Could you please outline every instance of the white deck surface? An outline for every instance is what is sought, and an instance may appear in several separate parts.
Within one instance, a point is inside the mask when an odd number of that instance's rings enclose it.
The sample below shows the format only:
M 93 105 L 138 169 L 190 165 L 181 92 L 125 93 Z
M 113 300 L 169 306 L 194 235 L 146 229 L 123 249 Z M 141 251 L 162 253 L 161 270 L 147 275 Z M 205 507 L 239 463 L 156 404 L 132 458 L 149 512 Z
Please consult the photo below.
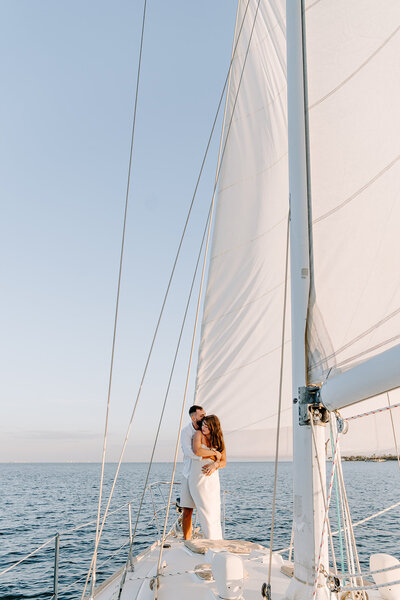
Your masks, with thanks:
M 166 562 L 163 572 L 164 576 L 160 578 L 160 586 L 157 596 L 159 600 L 211 600 L 219 598 L 214 580 L 205 581 L 193 572 L 198 564 L 210 564 L 214 551 L 210 550 L 205 554 L 198 554 L 188 549 L 184 544 L 183 540 L 171 536 L 165 541 L 172 546 L 164 549 L 162 563 Z M 150 580 L 155 574 L 160 549 L 159 545 L 151 548 L 139 556 L 133 572 L 128 572 L 121 595 L 121 600 L 154 600 L 153 592 L 150 588 Z M 244 581 L 243 600 L 261 600 L 261 585 L 268 580 L 268 548 L 262 550 L 254 550 L 249 554 L 234 554 L 242 558 L 246 576 Z M 279 570 L 284 563 L 280 555 L 274 555 L 272 570 L 272 600 L 280 600 L 284 598 L 290 579 Z M 102 585 L 95 595 L 95 600 L 117 600 L 120 586 L 121 575 Z

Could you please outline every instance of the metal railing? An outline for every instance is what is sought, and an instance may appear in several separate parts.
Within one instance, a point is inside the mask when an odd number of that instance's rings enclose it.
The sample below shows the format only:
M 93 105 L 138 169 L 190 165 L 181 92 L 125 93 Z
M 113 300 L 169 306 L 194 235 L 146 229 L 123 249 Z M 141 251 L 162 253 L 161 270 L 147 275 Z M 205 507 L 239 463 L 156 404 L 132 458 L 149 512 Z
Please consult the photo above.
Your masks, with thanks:
M 60 593 L 64 593 L 81 583 L 86 577 L 86 573 L 71 583 L 59 589 L 60 555 L 60 542 L 62 537 L 95 524 L 96 519 L 84 523 L 76 526 L 71 529 L 58 532 L 24 557 L 0 572 L 0 576 L 12 570 L 34 556 L 54 542 L 54 560 L 52 593 L 51 600 L 58 600 Z M 168 481 L 156 481 L 147 485 L 145 492 L 149 492 L 153 514 L 151 518 L 146 524 L 147 527 L 155 522 L 158 534 L 161 538 L 161 530 L 159 516 L 167 507 L 167 501 L 163 491 L 163 487 L 172 483 Z M 98 567 L 101 568 L 122 552 L 123 549 L 133 542 L 132 523 L 132 502 L 126 502 L 109 513 L 108 518 L 127 508 L 128 515 L 129 535 L 120 547 L 109 555 Z M 226 532 L 226 495 L 236 498 L 241 496 L 228 490 L 222 490 L 222 527 L 224 539 Z M 353 523 L 353 527 L 360 525 L 385 513 L 400 506 L 400 501 L 368 517 L 357 522 Z M 293 532 L 290 546 L 277 551 L 279 553 L 283 553 L 289 551 L 289 561 L 293 547 Z M 179 486 L 181 482 L 174 482 L 174 486 Z M 157 505 L 161 498 L 161 507 Z M 172 507 L 176 502 L 171 502 Z M 336 530 L 333 535 L 338 533 Z
M 76 586 L 86 578 L 86 574 L 61 589 L 59 587 L 60 555 L 60 541 L 62 537 L 95 524 L 97 519 L 94 519 L 70 529 L 58 532 L 39 546 L 22 558 L 0 572 L 0 576 L 4 575 L 29 559 L 36 555 L 54 541 L 54 561 L 53 576 L 52 595 L 49 600 L 58 600 L 60 593 L 65 592 Z M 146 527 L 155 522 L 159 536 L 161 532 L 158 519 L 158 515 L 167 509 L 166 500 L 161 486 L 172 485 L 170 481 L 156 481 L 147 485 L 145 492 L 149 492 L 153 509 L 153 515 Z M 104 561 L 98 566 L 101 568 L 113 558 L 119 554 L 124 548 L 133 542 L 132 523 L 132 502 L 127 502 L 108 513 L 108 518 L 126 508 L 128 509 L 129 538 L 123 544 Z M 160 497 L 163 504 L 159 507 L 156 506 Z M 179 486 L 181 482 L 174 482 L 173 486 Z M 155 488 L 158 492 L 158 499 L 155 493 Z M 171 502 L 172 507 L 176 502 Z

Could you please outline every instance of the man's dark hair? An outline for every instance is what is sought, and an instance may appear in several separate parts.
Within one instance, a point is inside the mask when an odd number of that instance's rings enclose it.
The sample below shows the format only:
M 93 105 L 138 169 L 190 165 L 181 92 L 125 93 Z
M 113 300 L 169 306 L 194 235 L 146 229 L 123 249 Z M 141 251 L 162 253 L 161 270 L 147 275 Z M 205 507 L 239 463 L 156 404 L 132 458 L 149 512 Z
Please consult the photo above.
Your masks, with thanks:
M 191 415 L 197 411 L 198 410 L 203 410 L 203 408 L 201 406 L 197 405 L 192 405 L 189 409 L 189 415 Z

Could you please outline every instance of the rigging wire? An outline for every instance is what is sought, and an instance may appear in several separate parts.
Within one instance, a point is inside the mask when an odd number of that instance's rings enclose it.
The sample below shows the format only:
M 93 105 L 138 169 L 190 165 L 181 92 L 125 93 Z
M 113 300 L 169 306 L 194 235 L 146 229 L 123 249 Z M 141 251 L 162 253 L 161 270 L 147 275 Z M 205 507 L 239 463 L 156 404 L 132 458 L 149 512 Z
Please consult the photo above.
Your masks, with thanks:
M 283 309 L 282 327 L 281 348 L 280 374 L 279 387 L 278 414 L 276 444 L 274 474 L 273 499 L 272 508 L 272 515 L 270 535 L 270 541 L 269 564 L 267 589 L 269 590 L 269 596 L 271 596 L 271 583 L 272 561 L 272 552 L 274 532 L 276 502 L 277 480 L 280 433 L 281 412 L 282 400 L 283 374 L 285 337 L 286 329 L 286 312 L 287 298 L 288 276 L 289 248 L 290 222 L 290 209 L 289 211 L 287 221 L 286 255 L 285 260 L 285 277 Z
M 392 411 L 392 405 L 391 407 L 389 392 L 387 392 L 387 398 L 390 415 L 393 434 L 395 448 L 396 450 L 397 460 L 399 468 L 400 468 L 400 461 L 399 450 L 396 433 L 394 423 Z
M 160 430 L 164 414 L 172 380 L 175 369 L 176 362 L 187 317 L 199 266 L 205 239 L 207 231 L 209 230 L 210 216 L 211 208 L 208 214 L 200 248 L 192 280 L 189 294 L 178 340 L 169 379 L 156 434 L 153 445 L 151 457 L 150 459 L 143 491 L 130 544 L 128 558 L 125 567 L 122 580 L 120 586 L 120 594 L 125 579 L 129 564 L 132 560 L 132 555 L 133 541 L 135 537 L 143 503 L 147 484 L 150 473 L 157 444 Z M 168 514 L 169 504 L 171 501 L 171 492 L 170 495 L 167 506 L 167 512 Z M 170 489 L 173 487 L 173 480 L 172 478 Z
M 327 521 L 331 497 L 333 483 L 333 479 L 336 466 L 338 459 L 339 435 L 338 435 L 335 442 L 335 448 L 332 465 L 332 469 L 329 488 L 328 492 L 328 496 L 326 505 L 322 528 L 320 545 L 319 550 L 319 554 L 315 571 L 315 575 L 313 596 L 313 600 L 316 596 L 318 581 L 321 565 L 321 557 L 325 532 L 325 525 Z
M 345 543 L 347 564 L 348 573 L 355 572 L 354 554 L 352 549 L 352 545 L 350 533 L 349 517 L 350 513 L 346 509 L 344 498 L 344 493 L 343 489 L 344 483 L 343 479 L 339 475 L 339 468 L 341 468 L 341 455 L 340 448 L 338 448 L 338 468 L 335 474 L 338 483 L 339 491 L 339 501 L 343 524 L 343 530 Z M 332 423 L 331 420 L 331 425 L 332 445 L 333 443 L 333 439 L 338 439 L 337 420 Z
M 166 509 L 162 539 L 157 567 L 157 575 L 159 575 L 163 549 L 167 526 L 172 493 L 177 461 L 184 412 L 187 396 L 189 382 L 196 335 L 204 280 L 205 270 L 205 266 L 207 258 L 211 227 L 214 204 L 214 194 L 209 213 L 207 232 L 207 236 L 204 259 L 197 305 L 195 321 L 188 367 L 181 412 L 174 458 L 173 469 L 171 477 L 171 482 L 168 501 Z M 203 236 L 202 247 L 204 240 Z
M 55 540 L 56 536 L 53 536 L 41 545 L 24 557 L 15 563 L 14 563 L 4 570 L 0 572 L 0 575 L 3 575 L 17 566 L 34 555 L 49 544 L 51 542 Z
M 339 544 L 341 560 L 341 567 L 343 573 L 344 571 L 344 556 L 343 541 L 341 520 L 340 509 L 339 490 L 337 473 L 336 472 L 334 477 L 335 489 L 336 502 L 337 514 L 338 528 L 339 540 Z M 333 435 L 332 420 L 330 420 L 330 437 L 332 456 L 334 451 L 333 442 Z
M 157 581 L 155 589 L 155 595 L 157 594 L 162 556 L 163 547 L 166 535 L 168 517 L 172 491 L 172 486 L 174 478 L 178 452 L 188 385 L 197 326 L 206 265 L 211 228 L 211 218 L 214 206 L 216 192 L 222 165 L 227 145 L 243 77 L 244 72 L 256 22 L 261 0 L 259 0 L 257 6 L 244 58 L 240 76 L 234 100 L 224 143 L 222 148 L 224 133 L 227 108 L 227 100 L 225 104 L 224 121 L 224 128 L 221 136 L 217 166 L 214 186 L 210 210 L 210 218 L 206 249 L 203 262 L 203 266 L 202 277 L 197 306 L 196 319 L 192 341 L 192 347 L 190 355 L 186 383 L 185 392 L 183 400 L 179 427 L 175 452 L 173 471 L 171 478 L 171 483 L 164 525 L 162 541 L 160 545 L 160 551 L 157 569 Z M 245 20 L 250 0 L 248 0 L 243 18 L 232 56 L 228 75 L 230 79 L 231 68 Z
M 361 572 L 361 568 L 356 544 L 354 532 L 346 490 L 344 480 L 340 452 L 339 448 L 338 474 L 344 506 L 345 512 L 344 510 L 347 520 L 347 526 L 345 523 L 345 532 L 347 531 L 349 537 L 351 558 L 352 558 L 352 572 L 355 572 L 353 561 L 353 555 L 355 560 L 358 573 L 360 574 L 356 579 L 356 586 L 360 584 L 357 579 L 360 579 L 362 586 Z M 362 592 L 363 600 L 366 600 L 365 592 Z
M 144 0 L 140 47 L 137 75 L 131 139 L 130 152 L 127 181 L 121 247 L 116 301 L 113 334 L 111 356 L 108 388 L 106 413 L 103 445 L 99 497 L 96 528 L 95 546 L 93 557 L 92 577 L 91 586 L 91 595 L 93 598 L 96 578 L 96 566 L 98 546 L 100 539 L 99 531 L 104 477 L 105 460 L 107 444 L 109 418 L 112 382 L 118 315 L 122 273 L 128 206 L 132 166 L 135 131 L 141 68 L 143 46 L 146 12 L 147 0 Z M 87 582 L 82 596 L 82 600 L 86 590 Z
M 113 482 L 108 501 L 103 517 L 99 535 L 98 545 L 107 515 L 119 473 L 120 467 L 130 433 L 131 427 L 139 400 L 157 335 L 160 324 L 176 268 L 178 260 L 196 196 L 210 146 L 217 122 L 220 110 L 230 76 L 233 61 L 247 11 L 251 0 L 248 0 L 242 23 L 236 44 L 234 53 L 231 59 L 228 71 L 220 97 L 217 109 L 198 176 L 195 187 L 178 247 L 169 280 L 156 326 L 142 376 L 135 402 L 130 419 Z M 87 579 L 81 600 L 83 600 L 87 585 Z M 90 571 L 92 567 L 92 563 L 88 574 L 88 578 L 90 577 Z
M 389 511 L 394 509 L 400 507 L 400 501 L 398 502 L 393 504 L 388 507 L 361 520 L 354 523 L 353 522 L 353 527 L 356 527 L 377 517 L 382 515 Z M 277 554 L 281 554 L 285 552 L 290 551 L 291 547 L 292 546 L 289 546 L 276 551 Z M 333 532 L 332 533 L 333 536 L 338 535 L 339 531 L 338 530 Z
M 316 440 L 314 420 L 313 419 L 313 413 L 309 407 L 309 415 L 311 427 L 312 435 L 313 442 L 315 451 L 315 456 L 317 460 L 317 464 L 322 495 L 324 507 L 325 511 L 327 511 L 327 506 L 325 488 L 324 490 L 325 484 L 322 475 L 321 463 L 320 462 L 318 449 Z M 335 573 L 337 575 L 337 566 L 331 529 L 330 522 L 328 516 L 327 521 L 328 532 L 331 548 L 332 556 Z

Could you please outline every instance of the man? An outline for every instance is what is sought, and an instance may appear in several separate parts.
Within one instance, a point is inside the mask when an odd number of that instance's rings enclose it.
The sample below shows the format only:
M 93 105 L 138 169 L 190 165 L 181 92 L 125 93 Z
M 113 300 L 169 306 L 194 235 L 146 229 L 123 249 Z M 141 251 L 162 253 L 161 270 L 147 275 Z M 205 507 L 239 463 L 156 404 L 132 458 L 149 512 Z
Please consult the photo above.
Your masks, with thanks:
M 196 431 L 200 429 L 200 424 L 206 413 L 203 408 L 197 405 L 194 405 L 189 408 L 189 415 L 191 419 L 190 423 L 182 429 L 181 438 L 181 445 L 184 457 L 183 464 L 181 494 L 180 504 L 183 509 L 182 522 L 182 527 L 184 539 L 191 539 L 192 535 L 192 515 L 195 505 L 189 490 L 188 480 L 190 472 L 191 460 L 201 460 L 202 457 L 195 455 L 192 448 L 192 439 Z M 215 456 L 215 451 L 210 450 L 209 455 L 203 457 L 205 458 Z

